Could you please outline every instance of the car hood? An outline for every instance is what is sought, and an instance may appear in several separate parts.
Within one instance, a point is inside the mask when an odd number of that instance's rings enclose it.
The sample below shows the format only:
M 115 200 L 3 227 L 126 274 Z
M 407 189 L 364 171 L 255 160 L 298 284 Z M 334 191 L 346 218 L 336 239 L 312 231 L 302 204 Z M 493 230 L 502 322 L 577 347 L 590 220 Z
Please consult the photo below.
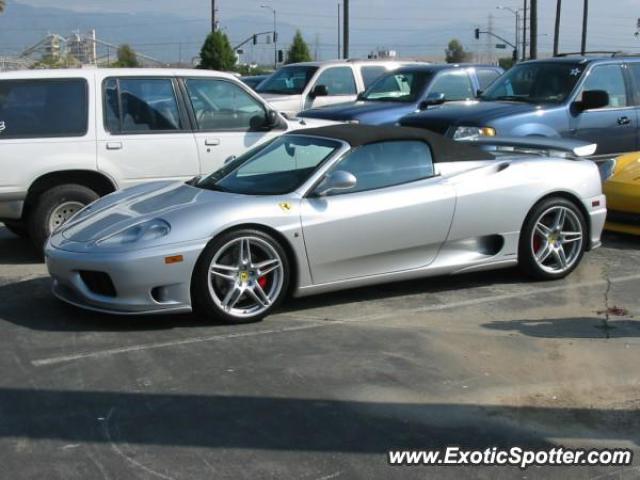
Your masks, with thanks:
M 386 113 L 392 113 L 395 111 L 411 111 L 414 107 L 414 103 L 394 102 L 368 101 L 357 101 L 338 104 L 304 111 L 301 116 L 307 118 L 313 118 L 339 120 L 354 120 L 369 114 Z
M 408 115 L 402 118 L 400 124 L 407 126 L 427 127 L 432 123 L 440 123 L 444 121 L 451 125 L 459 125 L 482 126 L 500 117 L 517 115 L 542 110 L 542 106 L 520 102 L 498 101 L 469 101 L 465 102 L 451 102 L 438 106 L 430 107 L 424 111 Z
M 221 229 L 235 222 L 251 221 L 260 218 L 268 222 L 271 216 L 282 217 L 283 211 L 277 206 L 284 200 L 279 196 L 256 196 L 235 194 L 202 189 L 180 182 L 155 182 L 115 193 L 102 198 L 92 204 L 73 218 L 52 236 L 52 244 L 57 247 L 76 251 L 97 249 L 108 251 L 115 251 L 148 248 L 164 244 L 182 243 L 202 239 L 211 238 Z M 138 224 L 153 219 L 161 219 L 170 224 L 171 230 L 167 236 L 147 242 L 112 247 L 100 246 L 97 242 Z

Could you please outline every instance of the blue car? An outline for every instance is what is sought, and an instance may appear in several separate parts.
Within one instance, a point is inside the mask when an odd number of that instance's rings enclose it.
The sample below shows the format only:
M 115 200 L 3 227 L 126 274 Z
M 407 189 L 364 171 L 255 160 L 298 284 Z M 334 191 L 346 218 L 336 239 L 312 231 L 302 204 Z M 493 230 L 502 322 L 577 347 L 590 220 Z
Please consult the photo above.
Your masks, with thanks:
M 640 58 L 568 56 L 524 62 L 513 67 L 495 82 L 474 102 L 459 102 L 432 107 L 426 111 L 407 115 L 400 121 L 401 125 L 424 128 L 440 133 L 455 139 L 467 139 L 480 136 L 535 136 L 589 141 L 598 144 L 597 156 L 640 150 L 639 128 L 640 104 Z
M 357 101 L 338 104 L 304 111 L 300 116 L 305 117 L 375 125 L 396 124 L 404 115 L 450 101 L 473 99 L 483 90 L 502 74 L 503 70 L 499 67 L 488 65 L 444 65 L 418 64 L 400 68 L 380 77 L 365 91 L 359 95 Z

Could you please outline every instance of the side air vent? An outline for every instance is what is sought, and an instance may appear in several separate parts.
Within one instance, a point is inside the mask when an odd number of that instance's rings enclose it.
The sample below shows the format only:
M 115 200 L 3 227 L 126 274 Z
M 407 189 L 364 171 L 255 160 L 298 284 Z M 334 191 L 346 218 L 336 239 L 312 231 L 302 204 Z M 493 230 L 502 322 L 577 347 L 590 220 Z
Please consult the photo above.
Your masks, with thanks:
M 507 162 L 502 162 L 504 163 L 499 164 L 496 170 L 496 173 L 498 173 L 508 168 L 511 165 Z

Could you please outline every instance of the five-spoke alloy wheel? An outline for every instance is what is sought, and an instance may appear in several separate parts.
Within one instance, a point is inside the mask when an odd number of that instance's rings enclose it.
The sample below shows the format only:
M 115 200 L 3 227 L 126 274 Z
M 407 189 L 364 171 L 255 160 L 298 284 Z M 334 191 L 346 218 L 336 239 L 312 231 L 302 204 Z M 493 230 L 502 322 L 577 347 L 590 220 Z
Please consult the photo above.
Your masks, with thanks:
M 266 233 L 255 230 L 239 230 L 224 234 L 213 240 L 205 250 L 196 267 L 192 283 L 192 299 L 196 310 L 205 315 L 217 318 L 228 323 L 242 323 L 259 320 L 270 313 L 280 302 L 287 291 L 289 280 L 289 267 L 286 254 L 278 242 Z
M 525 222 L 520 241 L 519 261 L 525 271 L 535 277 L 543 279 L 552 279 L 561 278 L 569 274 L 578 264 L 585 250 L 586 230 L 584 216 L 575 204 L 563 198 L 549 198 L 536 205 Z

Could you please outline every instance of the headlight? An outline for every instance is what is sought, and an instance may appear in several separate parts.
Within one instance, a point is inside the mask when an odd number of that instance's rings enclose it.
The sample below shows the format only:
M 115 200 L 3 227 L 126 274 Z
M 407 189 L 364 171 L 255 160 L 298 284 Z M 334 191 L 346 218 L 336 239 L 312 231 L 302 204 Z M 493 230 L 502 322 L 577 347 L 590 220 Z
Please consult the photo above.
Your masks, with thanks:
M 496 129 L 489 127 L 480 127 L 460 126 L 455 129 L 453 136 L 453 140 L 467 140 L 472 139 L 483 136 L 487 137 L 491 137 L 496 136 Z
M 610 159 L 602 161 L 596 163 L 598 167 L 602 181 L 603 182 L 607 181 L 610 177 L 614 174 L 617 161 L 614 159 Z
M 152 219 L 129 227 L 103 239 L 96 241 L 99 246 L 109 246 L 128 245 L 139 242 L 145 242 L 157 239 L 168 235 L 171 229 L 170 225 L 165 221 L 161 219 Z

